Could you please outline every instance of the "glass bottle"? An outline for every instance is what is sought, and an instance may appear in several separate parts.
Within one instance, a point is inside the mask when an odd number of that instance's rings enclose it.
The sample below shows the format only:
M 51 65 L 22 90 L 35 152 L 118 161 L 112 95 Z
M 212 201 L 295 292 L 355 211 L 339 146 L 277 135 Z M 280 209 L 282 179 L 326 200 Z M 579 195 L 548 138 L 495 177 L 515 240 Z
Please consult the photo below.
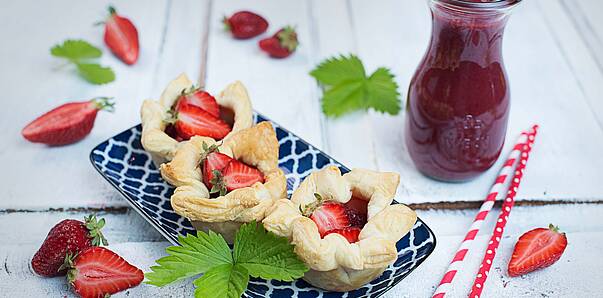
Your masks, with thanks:
M 510 104 L 509 86 L 502 56 L 502 42 L 504 29 L 510 12 L 521 0 L 476 1 L 466 0 L 428 0 L 432 15 L 432 33 L 429 46 L 411 81 L 408 93 L 405 138 L 409 153 L 419 171 L 432 178 L 445 181 L 464 181 L 476 177 L 492 166 L 500 155 L 504 142 Z

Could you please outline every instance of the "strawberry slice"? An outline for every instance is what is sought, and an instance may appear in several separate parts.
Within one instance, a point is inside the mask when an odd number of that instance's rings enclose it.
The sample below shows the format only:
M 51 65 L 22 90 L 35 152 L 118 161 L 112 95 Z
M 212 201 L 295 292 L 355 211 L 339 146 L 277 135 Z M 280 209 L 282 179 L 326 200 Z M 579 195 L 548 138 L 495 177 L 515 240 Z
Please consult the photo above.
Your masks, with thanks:
M 115 55 L 126 64 L 131 65 L 137 61 L 139 54 L 139 43 L 137 30 L 133 23 L 127 18 L 124 17 L 117 14 L 115 8 L 109 6 L 109 16 L 105 23 L 104 40 L 106 44 Z
M 232 191 L 232 190 L 251 186 L 252 185 L 257 182 L 263 183 L 264 179 L 263 175 L 260 171 L 241 162 L 234 159 L 222 170 L 223 176 L 222 178 L 227 191 Z
M 69 268 L 68 275 L 68 281 L 74 288 L 75 292 L 84 298 L 93 297 L 102 297 L 122 291 L 140 284 L 144 278 L 143 272 L 136 267 L 130 264 L 121 257 L 108 249 L 103 247 L 92 247 L 79 254 L 75 259 L 67 257 L 64 266 Z
M 230 126 L 225 122 L 219 118 L 211 115 L 211 114 L 199 107 L 192 105 L 182 105 L 177 113 L 177 119 L 175 125 L 176 134 L 184 140 L 188 140 L 193 136 L 204 136 L 216 139 L 223 139 L 231 130 Z
M 567 239 L 565 233 L 560 233 L 558 228 L 551 224 L 548 229 L 544 228 L 540 228 L 534 229 L 525 233 L 521 236 L 516 244 L 510 261 L 508 267 L 508 272 L 510 276 L 518 276 L 540 269 L 547 267 L 559 260 L 564 251 L 567 246 Z
M 203 161 L 203 181 L 210 190 L 214 185 L 210 182 L 215 179 L 214 171 L 222 172 L 222 171 L 233 159 L 227 155 L 222 153 L 216 152 L 211 152 Z
M 340 229 L 345 228 L 350 226 L 349 219 L 346 212 L 346 208 L 340 203 L 327 201 L 313 211 L 310 217 L 316 224 L 321 237 L 324 237 L 328 231 L 336 229 Z
M 336 233 L 341 235 L 344 236 L 349 243 L 354 243 L 358 241 L 358 237 L 360 233 L 361 229 L 357 227 L 346 227 L 339 229 L 335 229 L 327 231 L 323 237 L 329 234 Z
M 215 117 L 220 117 L 220 108 L 215 99 L 212 95 L 207 92 L 200 90 L 195 90 L 190 93 L 186 93 L 180 96 L 177 102 L 176 110 L 179 111 L 181 106 L 188 104 L 196 106 L 201 108 L 210 114 Z
M 27 125 L 22 131 L 23 137 L 31 142 L 42 143 L 52 146 L 57 146 L 71 144 L 76 142 L 82 139 L 89 134 L 93 127 L 95 119 L 99 110 L 104 110 L 113 111 L 114 104 L 109 98 L 102 97 L 82 102 L 75 102 L 64 104 L 42 115 Z

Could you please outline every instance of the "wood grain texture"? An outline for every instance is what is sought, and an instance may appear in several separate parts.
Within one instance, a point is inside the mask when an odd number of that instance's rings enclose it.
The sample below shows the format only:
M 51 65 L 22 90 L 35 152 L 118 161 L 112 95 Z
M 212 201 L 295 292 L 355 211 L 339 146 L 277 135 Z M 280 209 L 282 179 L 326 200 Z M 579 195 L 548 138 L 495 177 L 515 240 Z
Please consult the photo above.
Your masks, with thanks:
M 603 166 L 603 158 L 599 153 L 603 148 L 603 132 L 599 126 L 600 116 L 590 97 L 581 89 L 586 79 L 593 80 L 599 75 L 595 69 L 585 70 L 579 75 L 572 73 L 572 66 L 596 63 L 587 55 L 570 54 L 572 59 L 568 60 L 561 44 L 576 47 L 580 46 L 581 40 L 570 38 L 572 23 L 563 23 L 552 28 L 547 22 L 547 18 L 552 18 L 557 22 L 563 19 L 557 13 L 553 16 L 546 11 L 555 8 L 555 3 L 545 4 L 541 1 L 525 1 L 513 12 L 506 30 L 504 46 L 505 60 L 512 90 L 512 104 L 506 144 L 504 152 L 509 152 L 512 142 L 520 132 L 534 123 L 541 124 L 541 133 L 536 142 L 525 180 L 516 200 L 601 200 L 597 169 Z M 393 1 L 380 1 L 378 5 L 362 1 L 352 1 L 353 15 L 356 25 L 358 52 L 369 69 L 381 65 L 391 65 L 401 87 L 401 93 L 405 92 L 417 64 L 428 42 L 430 22 L 427 5 L 423 1 L 401 2 Z M 423 176 L 416 171 L 407 153 L 403 139 L 404 113 L 396 117 L 375 115 L 373 119 L 378 169 L 400 172 L 402 177 L 399 192 L 400 199 L 408 203 L 471 201 L 482 200 L 504 159 L 502 159 L 483 175 L 470 182 L 454 184 L 437 182 Z M 603 86 L 603 79 L 596 79 L 597 84 L 588 84 L 594 90 Z M 591 73 L 593 78 L 583 78 Z
M 18 209 L 41 210 L 64 207 L 82 207 L 127 206 L 118 193 L 97 174 L 88 161 L 89 152 L 97 144 L 139 122 L 139 109 L 143 98 L 156 97 L 163 87 L 156 88 L 157 84 L 163 85 L 175 72 L 190 71 L 194 76 L 199 74 L 201 33 L 204 29 L 203 17 L 194 18 L 191 12 L 198 12 L 202 17 L 204 4 L 200 2 L 157 1 L 141 10 L 141 1 L 122 2 L 117 8 L 120 13 L 132 19 L 138 28 L 141 50 L 138 62 L 132 66 L 127 66 L 113 56 L 104 45 L 102 26 L 92 26 L 96 22 L 106 18 L 109 1 L 62 1 L 50 2 L 18 1 L 3 3 L 0 16 L 5 22 L 12 24 L 0 30 L 1 38 L 11 42 L 11 46 L 0 47 L 0 64 L 4 66 L 0 74 L 0 80 L 8 83 L 3 85 L 4 92 L 3 107 L 0 112 L 0 128 L 6 134 L 0 150 L 0 162 L 5 169 L 0 176 L 3 182 L 3 198 L 0 202 L 0 209 Z M 27 123 L 48 110 L 66 102 L 86 100 L 96 96 L 114 96 L 117 110 L 112 114 L 101 112 L 97 117 L 95 127 L 89 136 L 76 144 L 61 147 L 49 148 L 43 145 L 28 143 L 19 132 Z M 70 66 L 56 69 L 64 62 L 49 55 L 49 48 L 68 38 L 82 38 L 104 50 L 101 64 L 111 66 L 116 74 L 116 81 L 102 86 L 91 85 L 79 78 Z M 198 43 L 179 46 L 186 37 L 188 28 L 194 28 L 191 33 L 197 35 Z M 24 17 L 14 11 L 27 11 L 28 17 Z M 169 45 L 163 46 L 164 41 L 170 41 Z M 183 16 L 187 18 L 184 26 Z

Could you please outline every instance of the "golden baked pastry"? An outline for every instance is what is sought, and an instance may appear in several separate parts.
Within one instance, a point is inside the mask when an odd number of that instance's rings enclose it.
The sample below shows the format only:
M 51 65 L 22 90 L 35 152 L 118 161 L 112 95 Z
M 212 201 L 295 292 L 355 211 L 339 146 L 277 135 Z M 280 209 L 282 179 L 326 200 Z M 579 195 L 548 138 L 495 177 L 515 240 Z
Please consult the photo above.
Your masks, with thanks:
M 354 169 L 342 176 L 339 169 L 333 165 L 308 176 L 294 193 L 291 200 L 283 199 L 277 202 L 263 221 L 265 228 L 280 236 L 288 237 L 295 246 L 295 252 L 311 269 L 303 276 L 306 281 L 315 286 L 332 291 L 350 291 L 360 287 L 381 275 L 388 265 L 392 264 L 397 258 L 396 242 L 409 232 L 417 218 L 415 212 L 403 204 L 391 205 L 399 182 L 399 175 L 395 173 L 378 172 L 364 169 Z M 320 198 L 331 204 L 338 202 L 344 204 L 357 200 L 369 201 L 366 207 L 367 220 L 360 231 L 357 242 L 351 243 L 343 236 L 337 233 L 328 233 L 321 238 L 317 224 L 311 219 L 301 214 L 307 206 L 316 205 Z
M 261 221 L 265 216 L 268 209 L 278 200 L 286 197 L 286 180 L 283 172 L 278 166 L 278 154 L 279 146 L 274 129 L 269 122 L 262 122 L 256 125 L 233 134 L 221 144 L 210 138 L 197 136 L 182 144 L 171 161 L 161 165 L 160 170 L 163 177 L 166 181 L 176 187 L 171 199 L 171 204 L 176 213 L 189 219 L 195 228 L 201 230 L 212 230 L 223 235 L 229 243 L 233 242 L 236 231 L 242 223 L 254 221 Z M 208 187 L 203 181 L 203 172 L 200 165 L 206 148 L 217 145 L 219 152 L 245 164 L 254 167 L 263 174 L 264 182 L 256 182 L 251 186 L 235 189 L 225 194 L 212 198 Z
M 165 132 L 169 120 L 172 116 L 170 112 L 178 99 L 185 90 L 190 90 L 193 84 L 185 74 L 181 74 L 175 79 L 169 83 L 161 95 L 159 101 L 149 100 L 144 101 L 141 108 L 142 130 L 142 145 L 146 151 L 150 153 L 157 167 L 162 163 L 172 159 L 176 151 L 182 142 L 177 141 Z M 232 111 L 234 115 L 231 125 L 232 129 L 231 133 L 224 138 L 226 138 L 240 130 L 248 128 L 253 124 L 251 104 L 246 89 L 241 82 L 237 81 L 228 85 L 215 99 L 219 106 Z

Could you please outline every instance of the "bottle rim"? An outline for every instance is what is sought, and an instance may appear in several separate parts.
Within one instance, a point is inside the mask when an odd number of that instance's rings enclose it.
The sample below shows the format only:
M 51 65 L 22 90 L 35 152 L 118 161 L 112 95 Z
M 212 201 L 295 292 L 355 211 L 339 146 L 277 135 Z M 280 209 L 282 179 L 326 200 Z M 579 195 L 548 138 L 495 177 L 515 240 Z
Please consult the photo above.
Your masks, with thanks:
M 447 6 L 450 9 L 462 11 L 483 11 L 504 10 L 509 9 L 519 4 L 523 0 L 496 0 L 484 2 L 478 2 L 466 0 L 430 0 L 430 2 L 439 4 Z

